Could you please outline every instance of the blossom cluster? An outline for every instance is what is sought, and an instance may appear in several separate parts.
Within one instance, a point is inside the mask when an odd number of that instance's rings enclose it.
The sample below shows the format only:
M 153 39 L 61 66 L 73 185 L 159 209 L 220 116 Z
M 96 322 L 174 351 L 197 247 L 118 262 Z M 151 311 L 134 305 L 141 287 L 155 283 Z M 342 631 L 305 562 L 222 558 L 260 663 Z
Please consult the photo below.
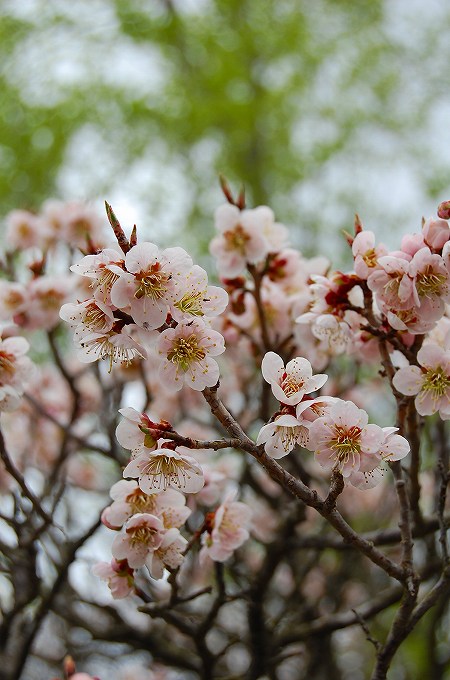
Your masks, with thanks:
M 147 359 L 151 350 L 158 359 L 161 379 L 171 390 L 178 391 L 185 383 L 194 389 L 201 390 L 216 383 L 219 377 L 219 368 L 214 358 L 225 351 L 223 336 L 211 328 L 210 319 L 220 314 L 227 305 L 228 297 L 224 289 L 209 285 L 206 271 L 194 264 L 185 250 L 178 247 L 161 250 L 149 241 L 132 246 L 125 255 L 115 249 L 107 248 L 98 253 L 85 256 L 81 262 L 71 267 L 72 271 L 90 279 L 91 297 L 76 304 L 69 303 L 61 307 L 61 317 L 73 327 L 79 361 L 86 362 L 108 359 L 110 371 L 114 362 L 129 364 L 136 358 Z

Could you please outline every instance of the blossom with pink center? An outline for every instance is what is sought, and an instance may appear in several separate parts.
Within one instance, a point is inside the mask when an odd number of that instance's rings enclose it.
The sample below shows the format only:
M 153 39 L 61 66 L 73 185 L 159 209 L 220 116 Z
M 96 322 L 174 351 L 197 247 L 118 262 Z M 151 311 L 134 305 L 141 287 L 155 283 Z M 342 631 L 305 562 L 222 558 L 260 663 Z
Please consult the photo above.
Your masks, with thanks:
M 225 562 L 233 553 L 238 548 L 249 538 L 249 533 L 248 529 L 253 511 L 245 504 L 234 500 L 236 496 L 236 492 L 230 492 L 215 512 L 212 524 L 212 531 L 202 534 L 202 540 L 203 546 L 200 552 L 200 561 L 204 562 L 205 558 L 208 557 L 217 562 Z
M 367 461 L 367 456 L 372 457 L 374 462 L 373 468 L 378 465 L 379 458 L 373 456 L 379 451 L 384 439 L 383 429 L 376 425 L 368 424 L 368 414 L 363 409 L 359 409 L 353 402 L 337 400 L 329 409 L 325 415 L 316 419 L 312 424 L 309 430 L 309 441 L 308 448 L 315 452 L 315 457 L 319 464 L 326 469 L 338 470 L 345 477 L 365 466 Z
M 215 225 L 220 234 L 211 240 L 210 249 L 211 254 L 217 258 L 217 266 L 221 276 L 232 278 L 237 276 L 245 270 L 247 263 L 255 264 L 263 259 L 269 251 L 268 244 L 262 230 L 262 226 L 251 210 L 240 211 L 236 206 L 229 204 L 224 204 L 217 209 L 215 215 Z
M 318 374 L 313 376 L 310 362 L 306 359 L 302 357 L 297 357 L 288 362 L 285 369 L 283 359 L 274 352 L 267 352 L 263 358 L 261 368 L 263 377 L 271 386 L 274 395 L 281 403 L 294 406 L 300 402 L 305 394 L 309 394 L 321 388 L 329 377 L 325 374 Z
M 381 244 L 375 247 L 375 234 L 371 231 L 363 230 L 355 236 L 352 246 L 352 251 L 354 259 L 354 268 L 355 272 L 359 278 L 366 280 L 371 272 L 377 267 L 379 258 L 387 254 L 387 250 L 385 246 Z
M 294 415 L 285 414 L 277 417 L 274 421 L 263 426 L 259 433 L 256 441 L 257 445 L 264 444 L 265 451 L 273 458 L 278 459 L 283 457 L 290 453 L 295 446 L 300 446 L 305 447 L 308 441 L 309 435 L 309 428 L 308 424 L 302 423 Z
M 111 330 L 115 321 L 111 308 L 99 300 L 93 298 L 77 304 L 71 303 L 67 303 L 62 306 L 59 313 L 60 317 L 65 321 L 73 328 L 81 327 L 85 333 L 89 332 L 98 333 L 105 333 Z
M 399 310 L 393 311 L 385 310 L 386 315 L 388 322 L 393 329 L 400 331 L 406 331 L 414 335 L 426 333 L 434 328 L 436 324 L 436 320 L 433 317 L 433 313 L 431 319 L 427 318 L 427 316 L 424 312 L 424 306 L 423 304 L 419 307 L 413 306 L 407 310 Z M 425 301 L 425 307 L 427 304 Z
M 9 320 L 14 316 L 26 310 L 28 303 L 28 296 L 26 287 L 19 283 L 0 280 L 0 320 Z
M 188 323 L 194 319 L 205 316 L 208 317 L 215 317 L 222 313 L 225 309 L 228 303 L 228 295 L 226 291 L 220 287 L 208 285 L 208 279 L 206 271 L 198 265 L 194 265 L 187 274 L 185 278 L 183 287 L 179 290 L 176 298 L 171 305 L 171 315 L 178 323 Z
M 29 357 L 25 356 L 29 349 L 29 343 L 23 337 L 10 337 L 3 340 L 0 337 L 0 411 L 11 411 L 18 407 L 22 395 L 24 391 L 26 382 L 32 377 L 34 366 Z
M 6 236 L 5 243 L 10 247 L 22 250 L 33 247 L 37 247 L 42 248 L 47 235 L 46 230 L 44 225 L 37 215 L 24 210 L 14 210 L 6 216 Z
M 126 255 L 125 260 L 126 271 L 121 272 L 111 291 L 111 302 L 120 309 L 127 310 L 138 325 L 149 330 L 156 329 L 162 325 L 165 321 L 171 305 L 184 294 L 186 278 L 193 265 L 192 260 L 185 250 L 179 247 L 169 248 L 162 251 L 155 244 L 148 242 L 142 242 L 132 247 Z
M 352 471 L 346 480 L 356 488 L 365 489 L 373 488 L 380 482 L 384 472 L 382 466 L 383 462 L 390 462 L 403 459 L 410 452 L 410 446 L 408 441 L 403 436 L 396 434 L 399 428 L 393 427 L 384 427 L 383 430 L 384 439 L 378 451 L 371 455 L 364 456 L 361 460 L 360 466 L 357 471 Z
M 186 548 L 188 542 L 180 533 L 177 528 L 171 528 L 165 533 L 161 544 L 158 549 L 149 554 L 146 564 L 152 577 L 160 580 L 163 576 L 164 568 L 174 569 L 180 566 L 184 562 L 184 557 L 183 553 Z
M 413 282 L 410 276 L 408 275 L 411 256 L 405 254 L 401 257 L 389 255 L 379 258 L 378 262 L 379 267 L 369 275 L 367 282 L 369 289 L 375 293 L 377 302 L 382 309 L 386 306 L 391 309 L 398 310 L 409 310 L 416 302 L 415 291 Z
M 450 228 L 448 222 L 443 219 L 439 219 L 430 218 L 424 222 L 422 229 L 424 241 L 429 247 L 436 251 L 441 251 L 444 246 L 450 239 Z
M 111 563 L 99 562 L 92 567 L 93 574 L 106 582 L 111 591 L 113 599 L 121 599 L 126 597 L 134 591 L 134 582 L 133 571 L 128 565 L 127 561 L 118 561 L 113 558 Z
M 70 267 L 71 271 L 91 279 L 91 286 L 94 291 L 94 297 L 99 299 L 109 304 L 110 300 L 110 293 L 113 285 L 117 280 L 123 268 L 124 260 L 122 252 L 113 248 L 106 248 L 97 254 L 85 256 L 79 263 L 75 264 Z
M 310 325 L 311 332 L 315 338 L 325 343 L 328 349 L 333 355 L 345 353 L 352 339 L 351 330 L 349 324 L 345 320 L 341 320 L 332 314 L 316 314 L 313 312 L 306 312 L 296 319 L 296 323 L 306 324 Z
M 111 330 L 105 333 L 86 333 L 84 328 L 79 326 L 76 330 L 74 335 L 74 339 L 77 346 L 77 356 L 80 361 L 84 363 L 89 363 L 99 360 L 106 359 L 109 363 L 109 373 L 112 369 L 113 364 L 118 362 L 125 365 L 129 365 L 136 358 L 147 359 L 147 350 L 131 336 L 135 327 L 133 324 L 124 327 L 119 331 Z
M 204 485 L 203 471 L 199 463 L 193 458 L 168 448 L 161 448 L 151 452 L 141 454 L 129 462 L 123 472 L 124 477 L 138 478 L 139 486 L 144 493 L 150 494 L 159 493 L 170 488 L 187 493 L 197 493 Z
M 130 518 L 125 527 L 125 532 L 117 535 L 113 542 L 111 550 L 113 555 L 117 560 L 127 560 L 130 567 L 134 569 L 142 567 L 145 563 L 147 558 L 150 553 L 159 548 L 162 542 L 164 534 L 164 526 L 161 520 L 156 516 L 146 513 L 139 513 Z
M 431 253 L 430 249 L 426 247 L 419 250 L 414 256 L 410 263 L 409 270 L 409 274 L 413 280 L 414 288 L 415 305 L 420 306 L 421 316 L 428 320 L 436 320 L 442 316 L 445 310 L 445 303 L 450 303 L 450 288 L 449 281 L 450 277 L 442 257 L 438 254 Z
M 420 366 L 409 366 L 401 368 L 395 375 L 393 379 L 393 385 L 401 393 L 408 396 L 416 396 L 414 403 L 417 411 L 421 416 L 431 415 L 437 412 L 444 421 L 450 419 L 450 350 L 431 343 L 422 346 L 417 355 L 417 359 Z
M 122 480 L 113 485 L 110 491 L 110 495 L 114 502 L 102 512 L 102 523 L 112 529 L 118 529 L 133 515 L 139 513 L 147 513 L 159 517 L 163 522 L 165 528 L 179 527 L 183 525 L 192 512 L 185 506 L 186 500 L 184 495 L 174 489 L 170 488 L 159 493 L 146 494 L 139 487 L 138 483 L 134 481 Z
M 185 384 L 196 390 L 202 390 L 206 387 L 213 387 L 219 379 L 219 368 L 217 362 L 212 358 L 221 354 L 225 351 L 224 339 L 222 335 L 208 327 L 205 323 L 197 320 L 187 325 L 180 324 L 175 328 L 168 329 L 161 333 L 158 345 L 159 354 L 162 359 L 162 364 L 160 368 L 160 376 L 168 390 L 177 391 Z
M 72 293 L 73 284 L 73 280 L 67 277 L 45 276 L 41 276 L 32 280 L 27 287 L 27 302 L 26 307 L 22 308 L 17 314 L 14 319 L 17 324 L 29 330 L 42 329 L 49 330 L 56 326 L 60 320 L 59 313 L 61 307 Z

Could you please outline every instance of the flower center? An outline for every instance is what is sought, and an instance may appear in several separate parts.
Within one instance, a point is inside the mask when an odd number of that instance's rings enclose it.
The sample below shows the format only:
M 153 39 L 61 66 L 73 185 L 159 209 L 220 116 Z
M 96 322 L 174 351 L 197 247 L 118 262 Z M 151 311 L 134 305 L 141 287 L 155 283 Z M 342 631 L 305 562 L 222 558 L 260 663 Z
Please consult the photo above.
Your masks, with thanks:
M 181 300 L 177 301 L 174 306 L 178 308 L 181 312 L 190 314 L 194 316 L 203 316 L 204 314 L 202 309 L 203 293 L 199 291 L 195 293 L 188 293 L 181 298 Z
M 5 378 L 7 379 L 12 377 L 15 371 L 15 356 L 7 353 L 3 351 L 0 351 L 0 379 Z
M 361 449 L 359 441 L 361 432 L 361 429 L 356 426 L 353 426 L 347 429 L 341 426 L 337 426 L 334 428 L 335 432 L 335 438 L 330 443 L 330 447 L 335 453 L 331 455 L 336 457 L 336 467 L 341 470 L 343 469 L 351 457 L 353 467 L 355 464 L 355 457 L 359 455 Z
M 139 489 L 136 489 L 133 493 L 126 497 L 126 502 L 130 507 L 130 509 L 133 515 L 139 513 L 146 513 L 153 514 L 155 507 L 155 500 L 154 495 L 150 495 L 146 494 Z
M 94 332 L 100 332 L 104 329 L 105 325 L 106 316 L 104 312 L 94 303 L 90 303 L 85 309 L 82 316 L 82 321 L 85 326 L 90 330 Z
M 280 385 L 286 396 L 290 397 L 294 395 L 302 389 L 304 385 L 304 380 L 297 381 L 292 375 L 288 375 L 284 373 L 281 384 Z
M 371 268 L 375 267 L 377 264 L 378 259 L 377 256 L 376 251 L 373 247 L 372 249 L 367 250 L 362 257 L 363 260 L 368 267 Z
M 159 300 L 164 297 L 167 287 L 167 282 L 171 279 L 171 275 L 161 271 L 161 266 L 159 262 L 157 262 L 144 272 L 141 272 L 135 275 L 138 285 L 134 297 L 138 299 L 145 297 L 149 297 L 154 300 Z
M 442 397 L 450 390 L 450 377 L 445 373 L 443 368 L 439 366 L 439 367 L 426 370 L 425 378 L 422 387 L 422 392 L 431 392 L 432 398 L 435 402 Z
M 109 372 L 111 372 L 113 363 L 120 362 L 128 366 L 136 357 L 143 358 L 142 354 L 134 347 L 117 345 L 112 343 L 110 338 L 116 336 L 117 334 L 113 332 L 99 338 L 95 338 L 86 342 L 81 343 L 81 347 L 89 347 L 88 352 L 93 351 L 99 354 L 98 355 L 99 359 L 109 359 Z
M 180 489 L 186 487 L 186 480 L 190 478 L 189 472 L 190 466 L 188 462 L 182 459 L 177 459 L 163 455 L 159 455 L 151 457 L 142 469 L 142 475 L 145 476 L 153 477 L 152 488 L 156 488 L 165 490 L 170 486 L 175 486 Z
M 111 289 L 114 283 L 119 279 L 119 275 L 107 269 L 105 265 L 100 265 L 101 272 L 97 278 L 91 284 L 91 288 L 98 288 L 102 290 L 104 294 L 104 301 L 106 301 L 107 296 Z
M 126 531 L 130 534 L 130 542 L 132 547 L 142 543 L 147 544 L 151 542 L 153 536 L 157 533 L 156 529 L 145 526 L 140 526 Z
M 237 225 L 233 230 L 228 231 L 224 233 L 224 236 L 226 244 L 225 246 L 226 250 L 238 251 L 242 255 L 244 255 L 247 243 L 250 239 L 249 235 L 245 231 L 241 225 Z
M 436 273 L 429 264 L 423 272 L 418 272 L 416 279 L 416 287 L 419 297 L 427 297 L 439 294 L 442 292 L 442 288 L 446 285 L 447 278 L 445 274 Z
M 176 364 L 185 372 L 187 371 L 191 363 L 198 362 L 204 359 L 206 355 L 206 353 L 204 349 L 198 345 L 198 339 L 196 335 L 193 334 L 187 338 L 177 338 L 167 356 L 168 360 Z

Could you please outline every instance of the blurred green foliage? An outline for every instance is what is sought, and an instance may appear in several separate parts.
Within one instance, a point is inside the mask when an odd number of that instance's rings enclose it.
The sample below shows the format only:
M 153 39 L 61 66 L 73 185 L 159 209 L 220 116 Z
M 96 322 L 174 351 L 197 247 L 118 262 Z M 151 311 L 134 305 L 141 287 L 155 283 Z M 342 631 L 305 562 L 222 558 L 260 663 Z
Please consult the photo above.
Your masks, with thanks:
M 375 194 L 365 178 L 366 168 L 385 146 L 384 159 L 400 154 L 426 195 L 434 199 L 448 186 L 449 164 L 427 152 L 417 130 L 429 122 L 430 98 L 443 94 L 443 56 L 433 53 L 441 49 L 441 35 L 450 24 L 449 11 L 405 42 L 403 33 L 412 30 L 408 13 L 399 16 L 404 25 L 396 28 L 396 3 L 356 3 L 351 0 L 178 0 L 80 0 L 76 3 L 58 0 L 17 3 L 4 0 L 1 6 L 0 45 L 2 96 L 0 106 L 0 194 L 3 214 L 17 206 L 36 209 L 47 196 L 72 193 L 81 198 L 103 198 L 125 189 L 153 219 L 154 228 L 175 225 L 185 231 L 184 241 L 198 252 L 204 250 L 212 229 L 211 212 L 219 200 L 216 177 L 221 172 L 237 187 L 243 181 L 251 204 L 270 203 L 282 221 L 304 225 L 296 236 L 306 254 L 317 250 L 317 242 L 337 227 L 351 228 L 352 214 L 366 205 L 360 196 Z M 169 206 L 176 202 L 180 208 L 171 217 Z M 153 168 L 147 179 L 139 169 Z

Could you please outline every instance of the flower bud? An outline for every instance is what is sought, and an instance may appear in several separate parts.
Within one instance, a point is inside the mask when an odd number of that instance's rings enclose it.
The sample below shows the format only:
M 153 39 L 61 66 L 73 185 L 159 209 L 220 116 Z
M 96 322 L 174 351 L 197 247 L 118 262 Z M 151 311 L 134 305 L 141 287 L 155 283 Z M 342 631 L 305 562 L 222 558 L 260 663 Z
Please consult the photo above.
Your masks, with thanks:
M 448 199 L 447 201 L 441 202 L 438 207 L 437 212 L 439 218 L 447 220 L 450 219 L 450 202 Z

